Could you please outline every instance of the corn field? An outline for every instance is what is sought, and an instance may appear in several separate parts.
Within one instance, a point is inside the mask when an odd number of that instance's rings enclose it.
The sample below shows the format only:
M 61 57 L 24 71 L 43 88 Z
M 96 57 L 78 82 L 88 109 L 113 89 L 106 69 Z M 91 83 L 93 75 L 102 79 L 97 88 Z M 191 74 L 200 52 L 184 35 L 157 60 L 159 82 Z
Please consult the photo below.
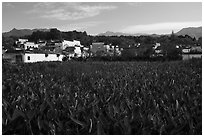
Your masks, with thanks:
M 200 58 L 187 61 L 157 62 L 73 62 L 49 62 L 29 64 L 19 64 L 15 65 L 7 64 L 2 64 L 2 134 L 19 135 L 31 134 L 36 135 L 65 135 L 69 134 L 74 135 L 126 135 L 130 134 L 134 135 L 163 134 L 179 134 L 183 135 L 190 134 L 202 134 L 202 63 Z

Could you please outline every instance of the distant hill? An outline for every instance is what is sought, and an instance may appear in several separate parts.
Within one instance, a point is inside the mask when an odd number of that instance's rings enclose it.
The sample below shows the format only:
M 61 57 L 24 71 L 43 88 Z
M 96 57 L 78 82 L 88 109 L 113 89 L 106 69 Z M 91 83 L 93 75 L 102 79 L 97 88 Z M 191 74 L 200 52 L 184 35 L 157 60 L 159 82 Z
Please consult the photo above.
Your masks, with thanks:
M 50 31 L 50 29 L 45 29 L 47 28 L 43 29 L 17 29 L 15 28 L 11 30 L 11 31 L 3 33 L 2 35 L 5 37 L 13 36 L 18 37 L 27 36 L 25 35 L 30 35 L 34 32 L 39 30 L 40 31 L 45 31 L 43 32 Z M 176 33 L 174 34 L 179 35 L 184 35 L 182 36 L 188 35 L 192 37 L 193 38 L 195 37 L 197 39 L 200 37 L 202 37 L 202 27 L 187 27 L 189 28 L 184 28 L 179 31 Z M 145 36 L 158 37 L 162 35 L 154 34 L 139 33 L 133 34 L 119 32 L 115 32 L 107 31 L 108 32 L 98 34 L 97 36 L 141 36 L 141 35 Z M 168 35 L 167 33 L 166 35 Z
M 98 36 L 138 36 L 143 35 L 147 35 L 149 34 L 141 33 L 131 34 L 127 33 L 117 32 L 106 31 L 108 32 L 98 34 Z
M 130 36 L 131 34 L 124 33 L 120 32 L 116 32 L 106 31 L 108 32 L 98 34 L 98 36 L 123 36 L 121 35 L 126 36 Z
M 184 35 L 182 36 L 188 35 L 193 38 L 195 37 L 197 39 L 200 37 L 202 37 L 202 27 L 187 27 L 189 28 L 184 28 L 179 31 L 176 33 L 174 34 L 179 35 Z
M 161 35 L 156 34 L 152 34 L 140 33 L 132 34 L 119 32 L 115 32 L 107 31 L 108 32 L 98 34 L 98 36 L 147 36 L 158 37 Z
M 20 37 L 28 35 L 30 35 L 34 32 L 39 30 L 40 31 L 48 31 L 51 29 L 17 29 L 15 28 L 11 30 L 11 31 L 3 33 L 2 35 L 5 37 L 15 36 L 16 37 Z
M 188 35 L 192 37 L 193 38 L 195 37 L 197 39 L 200 37 L 202 37 L 202 27 L 187 27 L 189 28 L 184 28 L 179 31 L 176 33 L 174 34 L 179 35 L 184 35 L 182 36 Z M 141 33 L 131 34 L 119 32 L 115 32 L 107 31 L 108 32 L 98 34 L 98 36 L 141 36 L 141 35 L 145 36 L 158 37 L 162 35 L 155 34 L 151 34 Z M 169 34 L 162 34 L 165 35 L 171 35 Z

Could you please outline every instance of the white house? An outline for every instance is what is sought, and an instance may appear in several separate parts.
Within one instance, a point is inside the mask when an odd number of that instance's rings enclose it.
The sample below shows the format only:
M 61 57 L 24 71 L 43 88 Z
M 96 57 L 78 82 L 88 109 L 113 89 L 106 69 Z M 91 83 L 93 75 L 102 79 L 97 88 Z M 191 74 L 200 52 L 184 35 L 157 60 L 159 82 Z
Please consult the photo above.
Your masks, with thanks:
M 45 61 L 62 61 L 62 60 L 64 56 L 60 54 L 50 54 L 36 53 L 25 53 L 23 57 L 23 61 L 26 63 L 40 62 Z
M 40 40 L 36 43 L 38 44 L 38 48 L 40 48 L 46 46 L 46 41 L 42 41 Z
M 18 63 L 22 62 L 27 63 L 39 62 L 46 61 L 62 61 L 62 60 L 64 56 L 65 55 L 60 54 L 44 53 L 37 53 L 29 52 L 25 52 L 22 50 L 13 50 L 11 51 L 6 51 L 3 55 L 3 60 L 4 60 L 11 63 Z
M 80 41 L 75 40 L 71 41 L 64 40 L 62 43 L 62 49 L 65 50 L 67 49 L 65 48 L 73 48 L 74 49 L 73 52 L 71 52 L 69 56 L 74 57 L 81 57 L 82 53 L 81 48 L 83 48 L 83 45 L 81 45 Z
M 182 48 L 182 53 L 190 53 L 191 49 L 189 48 L 184 48 L 183 50 Z
M 29 41 L 27 40 L 29 39 L 18 39 L 18 41 L 16 41 L 16 44 L 24 44 Z
M 62 46 L 63 50 L 67 48 L 65 47 L 73 47 L 78 46 L 79 47 L 83 47 L 80 42 L 80 41 L 75 40 L 71 41 L 64 40 L 62 43 Z
M 120 49 L 117 45 L 115 48 L 115 54 L 119 56 L 123 53 L 120 52 L 122 51 L 121 48 Z
M 83 47 L 82 57 L 85 58 L 87 58 L 89 55 L 89 48 L 85 47 Z
M 36 44 L 33 42 L 27 42 L 24 44 L 24 48 L 25 50 L 29 48 L 38 48 L 38 44 Z
M 154 47 L 152 48 L 157 49 L 157 47 L 160 47 L 162 45 L 159 43 L 155 43 Z
M 74 51 L 77 57 L 80 57 L 82 53 L 81 51 L 81 47 L 79 46 L 75 46 L 75 50 Z

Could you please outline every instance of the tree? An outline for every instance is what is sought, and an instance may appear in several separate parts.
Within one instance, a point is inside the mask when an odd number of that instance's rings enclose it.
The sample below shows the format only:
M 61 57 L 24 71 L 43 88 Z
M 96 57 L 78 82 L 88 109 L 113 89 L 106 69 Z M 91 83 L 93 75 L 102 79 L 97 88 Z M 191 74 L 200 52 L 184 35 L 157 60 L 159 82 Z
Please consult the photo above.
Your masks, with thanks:
M 33 32 L 31 36 L 28 37 L 29 41 L 32 41 L 37 42 L 39 40 L 49 40 L 48 35 L 49 32 L 37 31 L 35 32 Z
M 122 52 L 121 54 L 123 59 L 126 60 L 132 59 L 132 58 L 136 57 L 137 53 L 137 49 L 135 48 L 125 48 Z
M 13 49 L 15 45 L 13 44 L 15 44 L 15 40 L 13 38 L 9 37 L 2 37 L 2 48 L 7 49 Z
M 181 53 L 181 49 L 180 48 L 176 48 L 176 44 L 170 41 L 166 42 L 168 43 L 163 43 L 161 46 L 163 52 L 165 57 L 169 59 L 176 59 L 180 58 Z
M 198 41 L 197 39 L 197 45 L 201 46 L 202 48 L 202 37 L 199 37 Z
M 55 28 L 54 29 L 50 29 L 50 33 L 49 31 L 48 36 L 49 39 L 58 40 L 62 40 L 62 36 L 60 31 Z

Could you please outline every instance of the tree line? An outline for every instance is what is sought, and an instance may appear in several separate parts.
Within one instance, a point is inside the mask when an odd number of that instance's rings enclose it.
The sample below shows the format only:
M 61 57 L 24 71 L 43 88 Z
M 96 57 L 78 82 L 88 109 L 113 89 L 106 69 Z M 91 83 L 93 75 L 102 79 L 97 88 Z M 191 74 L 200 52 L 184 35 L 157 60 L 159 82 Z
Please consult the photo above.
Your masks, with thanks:
M 197 45 L 202 46 L 202 38 L 201 36 L 198 40 L 187 35 L 183 36 L 178 36 L 173 34 L 169 35 L 163 35 L 154 37 L 150 35 L 144 36 L 92 36 L 87 34 L 86 31 L 82 32 L 79 32 L 75 30 L 73 31 L 62 32 L 56 29 L 51 29 L 51 30 L 47 32 L 39 31 L 33 32 L 32 35 L 21 37 L 20 38 L 25 38 L 29 40 L 30 41 L 36 42 L 39 40 L 44 40 L 48 41 L 52 39 L 53 40 L 79 40 L 84 47 L 89 47 L 92 43 L 93 42 L 104 42 L 104 44 L 107 44 L 116 45 L 121 48 L 126 48 L 135 47 L 138 43 L 142 44 L 140 46 L 141 53 L 143 53 L 143 56 L 148 57 L 152 54 L 152 45 L 156 43 L 160 43 L 161 44 L 161 48 L 164 52 L 166 56 L 172 56 L 172 57 L 176 56 L 180 54 L 181 50 L 176 48 L 176 45 L 181 45 L 188 46 Z M 14 43 L 18 38 L 19 37 L 3 37 L 2 42 L 3 47 L 6 49 L 12 48 L 16 46 Z M 132 50 L 128 50 L 130 51 L 124 51 L 123 54 L 125 56 L 131 56 L 132 54 Z

